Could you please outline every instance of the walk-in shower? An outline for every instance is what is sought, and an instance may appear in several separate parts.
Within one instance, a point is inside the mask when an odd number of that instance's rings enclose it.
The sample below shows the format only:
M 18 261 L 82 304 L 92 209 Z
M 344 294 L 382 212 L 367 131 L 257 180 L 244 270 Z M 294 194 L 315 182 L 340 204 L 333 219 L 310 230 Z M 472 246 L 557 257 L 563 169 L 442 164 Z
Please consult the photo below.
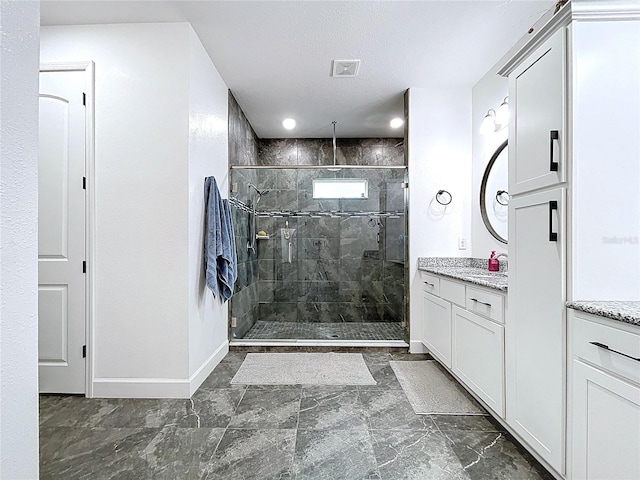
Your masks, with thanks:
M 406 261 L 407 232 L 406 215 L 406 166 L 371 167 L 367 166 L 342 166 L 338 171 L 330 165 L 324 167 L 310 166 L 232 166 L 230 176 L 230 194 L 238 258 L 238 276 L 235 293 L 231 300 L 231 340 L 251 341 L 288 340 L 371 341 L 405 341 L 407 276 Z

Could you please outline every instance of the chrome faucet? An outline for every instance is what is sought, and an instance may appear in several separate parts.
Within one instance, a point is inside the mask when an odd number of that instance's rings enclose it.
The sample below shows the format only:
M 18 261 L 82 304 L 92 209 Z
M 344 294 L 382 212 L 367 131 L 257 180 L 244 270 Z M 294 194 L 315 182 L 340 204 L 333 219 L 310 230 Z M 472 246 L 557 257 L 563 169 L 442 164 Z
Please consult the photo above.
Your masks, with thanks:
M 499 254 L 495 257 L 495 258 L 499 260 L 500 257 L 504 257 L 508 262 L 508 255 L 505 253 L 501 253 Z

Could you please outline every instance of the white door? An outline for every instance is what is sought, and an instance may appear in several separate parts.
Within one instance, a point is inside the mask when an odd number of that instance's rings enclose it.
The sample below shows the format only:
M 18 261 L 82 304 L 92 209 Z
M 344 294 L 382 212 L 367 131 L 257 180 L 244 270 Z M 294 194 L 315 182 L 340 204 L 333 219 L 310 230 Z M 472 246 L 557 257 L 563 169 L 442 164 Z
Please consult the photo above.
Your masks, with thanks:
M 563 159 L 567 157 L 562 154 L 563 138 L 564 74 L 564 46 L 565 31 L 561 29 L 551 37 L 532 54 L 529 59 L 509 76 L 509 87 L 514 113 L 509 139 L 509 194 L 513 195 L 555 184 L 564 180 L 565 167 Z
M 504 419 L 504 327 L 477 315 L 462 309 L 454 305 L 452 309 L 452 371 L 495 412 Z
M 509 314 L 506 326 L 507 422 L 538 454 L 561 474 L 564 468 L 566 322 L 565 315 L 565 276 L 564 272 L 566 235 L 564 202 L 565 188 L 514 197 L 509 203 L 509 273 L 508 302 Z
M 85 120 L 84 93 L 85 71 L 40 72 L 39 131 L 39 253 L 38 260 L 39 282 L 39 392 L 58 393 L 85 393 L 85 272 Z
M 427 293 L 423 293 L 423 344 L 427 347 L 431 354 L 443 362 L 447 367 L 451 368 L 451 304 L 448 302 Z
M 640 387 L 580 361 L 573 360 L 573 394 L 572 479 L 605 480 L 609 479 L 632 480 L 640 478 L 640 460 L 638 454 L 640 450 Z

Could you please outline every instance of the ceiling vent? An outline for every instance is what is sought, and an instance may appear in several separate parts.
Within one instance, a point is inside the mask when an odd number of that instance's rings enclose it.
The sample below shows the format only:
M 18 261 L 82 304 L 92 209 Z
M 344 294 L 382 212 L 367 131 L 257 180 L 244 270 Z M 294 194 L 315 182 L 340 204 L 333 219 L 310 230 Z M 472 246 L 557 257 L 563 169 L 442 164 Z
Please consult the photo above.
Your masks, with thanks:
M 358 75 L 360 64 L 360 60 L 357 59 L 353 60 L 333 60 L 332 65 L 332 72 L 331 76 L 336 77 L 355 77 Z

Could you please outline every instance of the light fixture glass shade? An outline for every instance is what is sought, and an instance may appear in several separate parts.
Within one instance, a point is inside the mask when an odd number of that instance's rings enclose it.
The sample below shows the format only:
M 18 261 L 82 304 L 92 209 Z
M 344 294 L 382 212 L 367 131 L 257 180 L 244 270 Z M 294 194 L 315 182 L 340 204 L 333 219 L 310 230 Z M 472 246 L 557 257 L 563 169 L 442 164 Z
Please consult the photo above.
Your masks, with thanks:
M 480 132 L 484 134 L 492 133 L 496 131 L 496 122 L 495 120 L 496 116 L 496 112 L 492 109 L 490 109 L 484 118 L 480 128 Z
M 296 122 L 295 120 L 291 118 L 288 118 L 282 121 L 282 123 L 284 128 L 290 130 L 296 127 Z
M 401 127 L 404 123 L 403 119 L 396 117 L 397 118 L 393 118 L 390 122 L 390 127 L 395 129 Z
M 504 126 L 508 124 L 510 116 L 510 112 L 509 108 L 508 97 L 506 97 L 498 109 L 496 113 L 495 123 L 500 126 Z

